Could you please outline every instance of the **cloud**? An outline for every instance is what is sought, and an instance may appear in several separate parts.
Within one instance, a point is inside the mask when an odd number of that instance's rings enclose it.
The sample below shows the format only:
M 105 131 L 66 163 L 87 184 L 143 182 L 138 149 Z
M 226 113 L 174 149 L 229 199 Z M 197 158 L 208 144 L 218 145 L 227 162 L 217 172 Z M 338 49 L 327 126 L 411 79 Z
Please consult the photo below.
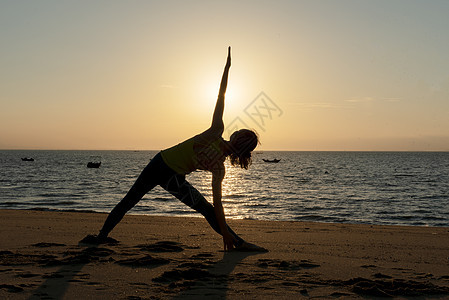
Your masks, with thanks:
M 366 103 L 375 101 L 376 100 L 372 97 L 363 97 L 359 98 L 353 98 L 345 100 L 344 100 L 345 102 L 356 103 Z
M 316 108 L 327 109 L 338 108 L 342 106 L 340 105 L 336 105 L 335 103 L 325 102 L 291 102 L 287 104 L 295 106 L 305 109 L 311 109 Z
M 396 97 L 385 97 L 381 98 L 369 97 L 361 97 L 359 98 L 353 98 L 344 100 L 344 102 L 353 103 L 372 103 L 377 101 L 390 102 L 398 102 L 402 101 L 402 98 Z

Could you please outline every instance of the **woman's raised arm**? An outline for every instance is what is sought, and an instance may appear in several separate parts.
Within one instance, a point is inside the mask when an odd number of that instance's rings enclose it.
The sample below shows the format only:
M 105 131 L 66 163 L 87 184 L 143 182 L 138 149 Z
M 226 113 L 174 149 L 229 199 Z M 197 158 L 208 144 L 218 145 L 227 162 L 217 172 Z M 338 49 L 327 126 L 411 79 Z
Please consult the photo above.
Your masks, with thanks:
M 224 125 L 223 120 L 224 106 L 224 102 L 227 85 L 228 77 L 229 70 L 231 65 L 231 55 L 230 53 L 231 47 L 228 47 L 228 54 L 227 59 L 222 78 L 220 86 L 219 94 L 217 100 L 215 108 L 213 115 L 212 123 L 211 127 L 215 129 L 215 128 L 218 129 L 223 130 Z

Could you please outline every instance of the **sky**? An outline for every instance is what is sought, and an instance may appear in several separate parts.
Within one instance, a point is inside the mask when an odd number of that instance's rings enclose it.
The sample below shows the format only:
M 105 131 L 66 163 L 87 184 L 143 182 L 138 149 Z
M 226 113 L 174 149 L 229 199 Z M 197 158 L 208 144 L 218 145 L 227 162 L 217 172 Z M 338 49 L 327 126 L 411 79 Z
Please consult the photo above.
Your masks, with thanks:
M 167 148 L 209 128 L 228 49 L 231 45 L 232 59 L 225 108 L 225 139 L 236 128 L 247 127 L 257 130 L 261 140 L 260 150 L 338 151 L 449 151 L 449 1 L 382 0 L 252 1 L 34 1 L 0 0 L 0 149 L 38 149 L 159 150 Z

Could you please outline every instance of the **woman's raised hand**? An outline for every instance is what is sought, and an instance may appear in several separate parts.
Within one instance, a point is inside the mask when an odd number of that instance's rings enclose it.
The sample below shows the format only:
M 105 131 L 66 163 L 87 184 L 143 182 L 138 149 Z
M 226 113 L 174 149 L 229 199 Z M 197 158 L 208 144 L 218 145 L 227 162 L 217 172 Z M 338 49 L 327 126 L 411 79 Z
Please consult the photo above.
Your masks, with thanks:
M 231 48 L 229 45 L 228 50 L 228 54 L 227 59 L 226 66 L 228 69 L 231 65 Z

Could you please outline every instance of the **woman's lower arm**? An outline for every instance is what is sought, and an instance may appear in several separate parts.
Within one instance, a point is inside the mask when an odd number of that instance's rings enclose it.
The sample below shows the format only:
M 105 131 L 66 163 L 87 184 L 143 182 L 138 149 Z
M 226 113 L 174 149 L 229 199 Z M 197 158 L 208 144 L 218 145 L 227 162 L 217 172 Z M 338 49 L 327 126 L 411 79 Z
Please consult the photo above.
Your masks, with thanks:
M 218 224 L 220 228 L 221 232 L 227 231 L 227 227 L 226 222 L 224 211 L 222 204 L 215 201 L 214 202 L 214 209 Z

